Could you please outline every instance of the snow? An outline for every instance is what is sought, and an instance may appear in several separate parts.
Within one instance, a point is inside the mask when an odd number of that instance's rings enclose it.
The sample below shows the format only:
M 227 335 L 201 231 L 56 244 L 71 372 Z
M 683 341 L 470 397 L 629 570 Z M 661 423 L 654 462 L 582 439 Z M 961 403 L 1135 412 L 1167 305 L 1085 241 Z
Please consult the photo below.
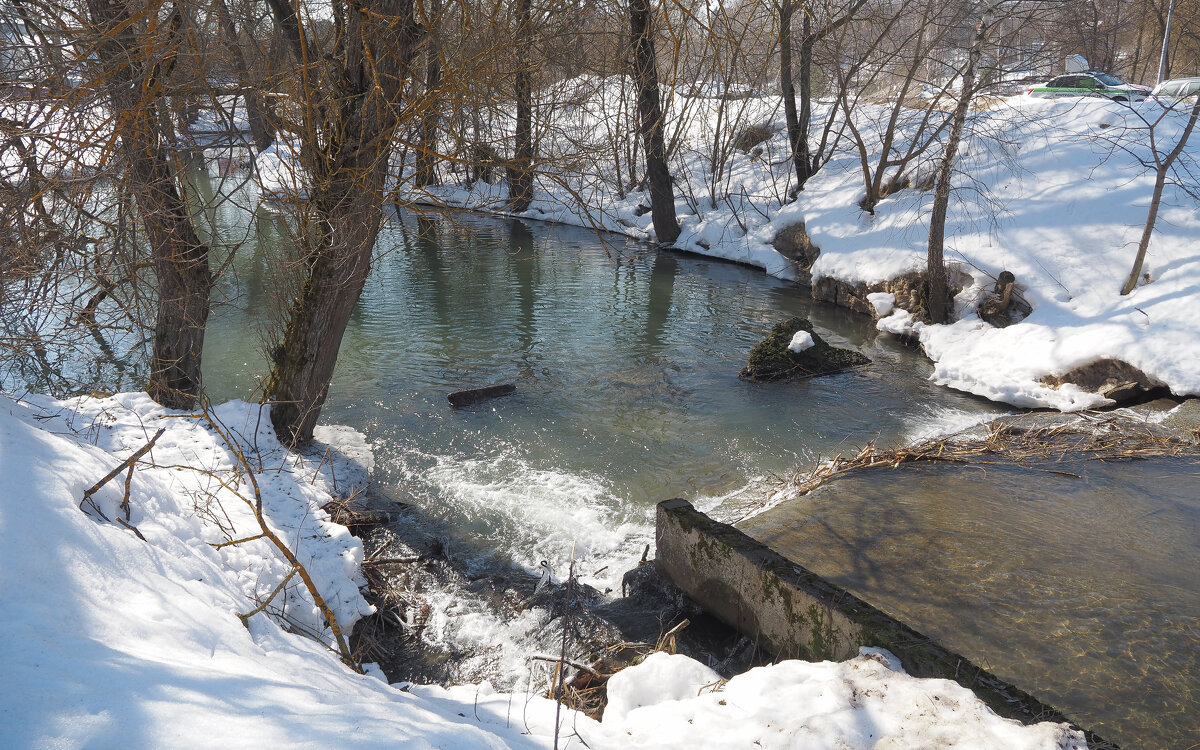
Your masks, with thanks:
M 1097 98 L 1047 100 L 1022 95 L 996 101 L 973 115 L 960 149 L 946 231 L 946 258 L 953 274 L 965 283 L 955 302 L 956 324 L 920 326 L 872 298 L 886 332 L 915 337 L 935 364 L 934 382 L 1012 405 L 1072 411 L 1107 404 L 1108 400 L 1070 386 L 1048 387 L 1042 381 L 1103 358 L 1121 359 L 1166 384 L 1176 395 L 1200 395 L 1200 331 L 1191 322 L 1200 299 L 1200 205 L 1177 185 L 1168 184 L 1147 260 L 1148 279 L 1125 298 L 1118 293 L 1131 268 L 1153 187 L 1150 122 L 1160 155 L 1168 152 L 1181 132 L 1188 113 L 1183 105 L 1169 112 L 1155 99 L 1127 105 Z M 785 202 L 792 180 L 780 98 L 760 93 L 733 104 L 693 93 L 685 87 L 667 92 L 668 118 L 687 114 L 680 147 L 672 162 L 681 235 L 674 244 L 683 250 L 753 265 L 782 278 L 797 278 L 797 267 L 769 244 L 782 229 L 801 220 L 820 254 L 811 269 L 812 277 L 875 285 L 925 268 L 931 191 L 908 187 L 885 197 L 870 215 L 857 206 L 864 190 L 858 156 L 844 145 L 791 203 Z M 631 90 L 627 80 L 588 78 L 567 87 L 585 103 L 561 109 L 563 138 L 548 136 L 540 146 L 545 165 L 530 209 L 523 216 L 620 232 L 641 239 L 654 239 L 646 194 L 617 192 L 614 166 L 601 157 L 618 106 Z M 980 323 L 974 308 L 1004 269 L 1016 275 L 1018 293 L 1034 308 L 1029 316 L 1002 331 Z M 765 124 L 774 134 L 760 145 L 761 155 L 732 151 L 727 162 L 714 164 L 711 156 L 717 107 L 733 107 L 725 116 L 742 118 L 726 132 L 748 124 Z M 409 199 L 504 212 L 505 186 L 479 183 L 472 187 L 398 188 Z M 879 157 L 882 108 L 862 103 L 855 118 L 874 161 Z M 908 171 L 914 185 L 934 172 L 940 151 L 931 147 Z M 595 160 L 594 174 L 552 172 L 558 158 Z M 1192 137 L 1177 166 L 1189 168 L 1194 189 L 1200 137 Z M 815 120 L 820 122 L 829 104 L 818 104 Z
M 889 315 L 895 308 L 895 295 L 885 292 L 875 292 L 867 294 L 867 300 L 872 306 L 877 316 L 883 317 Z
M 789 350 L 796 353 L 802 352 L 814 346 L 815 342 L 810 332 L 804 330 L 800 330 L 795 333 L 788 346 Z
M 621 709 L 611 718 L 631 736 L 628 747 L 782 748 L 908 747 L 915 748 L 951 747 L 1004 748 L 1042 747 L 1069 750 L 1086 747 L 1080 733 L 1048 723 L 1025 727 L 1014 721 L 1000 720 L 963 687 L 949 680 L 917 680 L 891 667 L 892 655 L 876 648 L 842 663 L 787 661 L 741 674 L 722 684 L 711 671 L 685 657 L 655 654 L 610 680 L 610 699 Z M 661 687 L 656 691 L 646 690 L 647 682 Z M 611 717 L 606 713 L 603 723 L 607 726 Z
M 1025 727 L 994 715 L 970 693 L 952 682 L 911 679 L 878 650 L 841 664 L 787 661 L 721 682 L 711 670 L 685 657 L 657 654 L 612 678 L 609 713 L 598 723 L 534 693 L 497 693 L 486 683 L 446 687 L 385 684 L 377 668 L 360 675 L 341 663 L 311 596 L 293 579 L 273 605 L 241 622 L 284 578 L 289 567 L 277 549 L 261 539 L 223 544 L 257 535 L 252 505 L 259 497 L 270 528 L 300 558 L 345 630 L 371 609 L 360 596 L 362 546 L 345 528 L 331 522 L 321 506 L 362 480 L 370 466 L 369 446 L 351 430 L 322 430 L 320 440 L 351 455 L 335 469 L 323 460 L 286 451 L 273 437 L 265 407 L 234 401 L 208 410 L 209 418 L 162 409 L 141 393 L 60 401 L 38 396 L 0 397 L 0 582 L 5 595 L 6 633 L 0 652 L 5 667 L 0 714 L 6 746 L 33 748 L 261 748 L 550 748 L 558 729 L 561 748 L 716 747 L 923 748 L 942 742 L 982 748 L 1083 748 L 1078 732 L 1053 723 Z M 129 528 L 116 522 L 126 495 L 124 470 L 81 504 L 85 491 L 150 440 L 161 427 L 166 431 L 137 463 L 129 485 Z M 260 487 L 256 497 L 247 467 Z

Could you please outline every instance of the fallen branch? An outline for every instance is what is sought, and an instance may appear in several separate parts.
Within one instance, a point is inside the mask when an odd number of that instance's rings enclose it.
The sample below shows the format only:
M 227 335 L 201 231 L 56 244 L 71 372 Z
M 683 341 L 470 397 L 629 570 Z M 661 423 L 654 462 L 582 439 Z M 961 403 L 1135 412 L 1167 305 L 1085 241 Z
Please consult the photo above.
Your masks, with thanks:
M 361 673 L 361 668 L 355 661 L 346 639 L 334 613 L 321 594 L 307 570 L 283 540 L 270 529 L 263 511 L 262 493 L 255 473 L 238 444 L 226 432 L 221 424 L 206 411 L 196 416 L 204 419 L 227 445 L 250 481 L 254 496 L 253 501 L 239 493 L 235 493 L 250 507 L 262 533 L 252 539 L 266 538 L 288 562 L 292 569 L 287 578 L 298 575 L 333 633 L 340 658 L 348 666 Z M 274 597 L 282 588 L 282 583 L 267 601 Z
M 129 505 L 131 486 L 132 471 L 135 464 L 139 459 L 152 449 L 159 437 L 165 432 L 167 428 L 160 428 L 146 445 L 136 451 L 94 485 L 85 491 L 79 505 L 80 510 L 83 511 L 83 504 L 88 503 L 105 521 L 110 521 L 97 504 L 92 498 L 95 493 L 124 470 L 128 469 L 130 475 L 126 478 L 124 499 L 119 507 L 125 511 L 126 520 L 129 520 Z
M 610 676 L 602 673 L 587 665 L 564 658 L 545 655 L 535 654 L 526 658 L 532 661 L 542 661 L 556 664 L 569 666 L 592 675 L 599 678 L 604 678 Z

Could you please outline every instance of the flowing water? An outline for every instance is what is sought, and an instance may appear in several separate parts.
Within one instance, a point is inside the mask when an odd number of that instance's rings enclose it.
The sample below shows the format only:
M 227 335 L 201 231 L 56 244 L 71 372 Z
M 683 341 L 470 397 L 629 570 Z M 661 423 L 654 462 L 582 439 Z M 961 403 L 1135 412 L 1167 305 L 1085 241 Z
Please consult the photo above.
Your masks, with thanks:
M 891 613 L 920 631 L 1039 696 L 1105 738 L 1126 748 L 1184 750 L 1200 742 L 1200 598 L 1200 497 L 1196 492 L 1200 461 L 1192 457 L 1103 462 L 1077 456 L 1023 467 L 1002 463 L 964 467 L 940 464 L 911 465 L 902 471 L 873 471 L 846 476 L 741 524 L 748 533 Z
M 609 588 L 651 542 L 654 503 L 681 495 L 710 508 L 738 494 L 762 493 L 799 465 L 873 439 L 894 443 L 948 423 L 973 423 L 997 410 L 983 402 L 936 388 L 925 380 L 930 368 L 913 350 L 876 337 L 868 321 L 835 308 L 814 305 L 793 285 L 768 278 L 755 269 L 654 251 L 646 246 L 569 227 L 525 223 L 465 214 L 450 220 L 393 215 L 380 240 L 380 254 L 344 341 L 323 422 L 349 424 L 363 431 L 375 446 L 377 486 L 447 523 L 456 539 L 500 554 L 532 572 L 543 558 L 563 570 L 573 550 L 586 571 L 609 570 L 592 582 Z M 786 384 L 754 385 L 736 379 L 749 350 L 775 322 L 794 314 L 809 316 L 831 343 L 862 349 L 875 363 L 860 372 Z M 266 305 L 256 284 L 261 261 L 248 246 L 238 264 L 236 303 L 215 314 L 205 356 L 206 384 L 216 399 L 250 394 L 264 370 L 256 326 Z M 458 389 L 500 383 L 516 384 L 515 394 L 462 409 L 450 409 L 445 396 Z

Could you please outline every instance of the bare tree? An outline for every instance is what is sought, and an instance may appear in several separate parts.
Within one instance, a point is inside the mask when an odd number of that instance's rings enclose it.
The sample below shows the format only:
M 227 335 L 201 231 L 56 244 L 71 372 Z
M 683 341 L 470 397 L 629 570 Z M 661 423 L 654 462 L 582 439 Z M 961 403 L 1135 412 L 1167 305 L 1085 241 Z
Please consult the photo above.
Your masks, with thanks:
M 681 230 L 676 215 L 672 182 L 668 166 L 664 136 L 664 116 L 660 103 L 651 9 L 648 0 L 629 0 L 629 14 L 632 38 L 632 61 L 634 77 L 638 90 L 638 111 L 650 194 L 653 223 L 657 240 L 661 244 L 671 244 L 679 235 Z
M 286 40 L 298 76 L 297 89 L 304 95 L 295 102 L 302 125 L 300 159 L 309 180 L 308 209 L 313 220 L 301 234 L 304 281 L 291 305 L 282 339 L 272 353 L 272 369 L 265 391 L 272 404 L 272 421 L 281 439 L 290 445 L 310 441 L 331 381 L 342 337 L 369 273 L 373 248 L 380 226 L 393 140 L 401 121 L 416 114 L 405 107 L 403 95 L 425 28 L 418 22 L 415 0 L 369 0 L 351 7 L 335 2 L 333 33 L 325 44 L 309 33 L 296 9 L 284 0 L 268 0 L 276 23 Z
M 818 42 L 829 37 L 855 18 L 856 14 L 867 4 L 867 0 L 853 0 L 845 5 L 820 9 L 816 6 L 803 6 L 798 65 L 793 66 L 793 17 L 797 8 L 796 0 L 781 0 L 778 5 L 780 77 L 788 137 L 797 182 L 796 191 L 801 191 L 820 166 L 823 154 L 824 138 L 814 154 L 810 141 L 809 130 L 812 122 L 814 49 Z M 800 86 L 798 107 L 795 82 L 798 78 Z M 819 10 L 825 11 L 822 17 L 814 18 Z
M 1172 112 L 1168 108 L 1154 123 L 1148 123 L 1149 127 L 1150 150 L 1155 171 L 1155 182 L 1145 224 L 1131 271 L 1121 290 L 1121 295 L 1127 295 L 1132 292 L 1141 277 L 1143 265 L 1149 247 L 1161 202 L 1163 191 L 1172 167 L 1183 152 L 1200 116 L 1200 93 L 1197 94 L 1189 115 L 1175 145 L 1164 155 L 1159 152 L 1157 141 L 1158 125 Z
M 522 212 L 528 209 L 533 196 L 533 122 L 530 71 L 532 52 L 532 19 L 531 0 L 517 0 L 517 16 L 516 47 L 518 51 L 518 59 L 514 82 L 516 117 L 515 123 L 513 164 L 509 181 L 510 194 L 509 201 L 511 211 Z
M 169 121 L 164 88 L 184 39 L 184 16 L 178 5 L 165 19 L 126 0 L 88 0 L 89 15 L 97 33 L 96 48 L 100 63 L 98 86 L 104 91 L 117 115 L 114 123 L 128 184 L 139 208 L 140 220 L 145 229 L 157 279 L 157 311 L 153 349 L 147 393 L 158 402 L 175 409 L 194 406 L 202 390 L 201 359 L 212 284 L 208 245 L 198 237 L 179 183 L 178 166 L 171 161 L 172 132 L 162 125 Z
M 991 7 L 985 7 L 976 26 L 974 38 L 967 52 L 965 64 L 960 74 L 960 89 L 941 157 L 935 183 L 934 198 L 931 210 L 927 249 L 927 272 L 928 295 L 926 307 L 931 323 L 947 323 L 951 315 L 947 274 L 944 259 L 945 226 L 951 191 L 951 181 L 955 160 L 963 134 L 971 101 L 977 91 L 976 72 L 988 33 L 994 22 Z

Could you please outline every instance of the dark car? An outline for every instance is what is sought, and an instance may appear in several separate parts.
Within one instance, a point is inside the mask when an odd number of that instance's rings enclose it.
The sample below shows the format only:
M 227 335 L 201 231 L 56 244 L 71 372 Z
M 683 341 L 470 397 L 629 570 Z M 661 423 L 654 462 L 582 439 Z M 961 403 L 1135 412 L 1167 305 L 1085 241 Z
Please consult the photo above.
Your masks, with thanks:
M 1104 97 L 1119 102 L 1142 101 L 1150 94 L 1150 89 L 1126 83 L 1115 77 L 1105 73 L 1095 72 L 1061 74 L 1042 85 L 1030 87 L 1027 92 L 1029 96 L 1052 98 L 1085 96 Z

